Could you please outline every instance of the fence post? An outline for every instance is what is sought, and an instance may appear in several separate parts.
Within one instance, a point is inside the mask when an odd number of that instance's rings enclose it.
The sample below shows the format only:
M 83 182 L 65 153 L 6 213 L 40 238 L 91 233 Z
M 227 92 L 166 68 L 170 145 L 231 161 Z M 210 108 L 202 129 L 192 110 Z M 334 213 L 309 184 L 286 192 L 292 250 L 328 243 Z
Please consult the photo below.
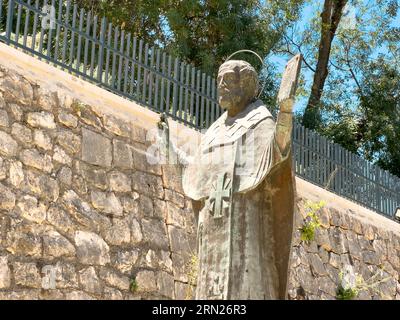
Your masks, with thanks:
M 13 20 L 14 8 L 14 0 L 9 0 L 8 7 L 7 18 L 6 29 L 6 33 L 7 45 L 10 45 L 11 37 L 11 32 Z

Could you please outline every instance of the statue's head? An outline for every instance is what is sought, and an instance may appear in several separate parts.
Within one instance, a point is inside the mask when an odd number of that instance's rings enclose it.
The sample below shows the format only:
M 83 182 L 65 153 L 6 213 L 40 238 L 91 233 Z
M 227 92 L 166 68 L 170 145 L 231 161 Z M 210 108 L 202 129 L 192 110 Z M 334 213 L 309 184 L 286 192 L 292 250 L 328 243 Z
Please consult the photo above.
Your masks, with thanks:
M 233 116 L 241 111 L 251 102 L 252 102 L 257 95 L 259 89 L 258 86 L 258 76 L 254 68 L 247 62 L 240 60 L 229 60 L 221 65 L 218 72 L 217 82 L 218 86 L 219 103 L 222 108 L 228 111 L 229 115 Z

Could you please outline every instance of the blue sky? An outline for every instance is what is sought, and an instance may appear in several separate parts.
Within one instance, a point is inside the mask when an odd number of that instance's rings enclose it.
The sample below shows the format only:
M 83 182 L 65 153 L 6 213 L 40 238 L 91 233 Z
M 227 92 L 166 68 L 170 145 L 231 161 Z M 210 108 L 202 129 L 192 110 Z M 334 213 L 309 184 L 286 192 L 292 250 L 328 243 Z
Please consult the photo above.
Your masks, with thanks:
M 316 12 L 317 10 L 321 11 L 322 9 L 323 1 L 315 1 L 315 0 L 309 3 L 303 8 L 300 20 L 297 24 L 298 26 L 298 31 L 302 32 L 307 24 L 311 19 L 312 17 L 316 16 Z M 280 74 L 282 73 L 287 62 L 290 57 L 288 56 L 286 57 L 282 55 L 271 54 L 265 58 L 266 60 L 277 68 L 277 72 Z M 294 110 L 299 111 L 303 110 L 306 105 L 307 101 L 307 97 L 301 97 L 297 98 Z M 307 68 L 303 68 L 302 73 L 308 86 L 310 86 L 312 82 L 313 78 L 313 73 Z M 400 11 L 399 10 L 397 16 L 390 25 L 400 27 Z M 374 52 L 373 56 L 377 56 L 379 52 L 380 53 L 386 53 L 387 51 L 386 47 L 378 47 Z M 350 7 L 350 10 L 352 10 L 353 14 L 358 14 L 357 7 Z M 375 3 L 367 0 L 363 0 L 372 5 L 376 5 Z

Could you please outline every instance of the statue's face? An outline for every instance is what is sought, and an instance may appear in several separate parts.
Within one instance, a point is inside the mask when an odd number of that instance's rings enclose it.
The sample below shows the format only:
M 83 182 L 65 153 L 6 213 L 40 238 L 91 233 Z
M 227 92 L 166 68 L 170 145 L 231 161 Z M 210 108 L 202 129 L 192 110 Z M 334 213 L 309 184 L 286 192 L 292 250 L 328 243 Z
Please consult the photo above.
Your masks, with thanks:
M 252 100 L 255 95 L 257 79 L 247 70 L 243 71 L 244 66 L 242 61 L 237 61 L 233 60 L 225 63 L 221 66 L 217 78 L 219 102 L 221 108 L 229 111 L 234 108 L 238 109 L 242 109 L 247 106 L 248 102 Z

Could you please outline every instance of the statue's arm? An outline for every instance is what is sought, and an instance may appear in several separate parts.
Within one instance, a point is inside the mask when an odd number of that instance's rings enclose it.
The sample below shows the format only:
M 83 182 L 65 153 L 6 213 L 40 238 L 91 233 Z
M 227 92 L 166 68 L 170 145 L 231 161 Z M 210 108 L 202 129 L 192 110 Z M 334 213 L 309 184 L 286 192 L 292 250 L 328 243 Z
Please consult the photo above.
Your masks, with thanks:
M 282 155 L 286 155 L 290 147 L 291 143 L 292 129 L 293 113 L 294 100 L 301 66 L 302 56 L 299 54 L 294 57 L 288 62 L 283 75 L 278 97 L 278 104 L 280 109 L 277 120 L 275 135 L 276 142 Z
M 283 156 L 287 154 L 290 148 L 291 144 L 292 130 L 293 114 L 290 106 L 283 107 L 281 103 L 280 111 L 277 118 L 275 133 L 275 140 L 281 153 Z M 294 102 L 291 102 L 292 107 Z
M 160 122 L 158 123 L 159 133 L 156 140 L 160 147 L 160 150 L 166 160 L 167 164 L 179 164 L 185 166 L 193 162 L 193 157 L 187 154 L 186 152 L 179 148 L 171 141 L 169 131 L 169 127 L 165 117 L 162 116 Z

